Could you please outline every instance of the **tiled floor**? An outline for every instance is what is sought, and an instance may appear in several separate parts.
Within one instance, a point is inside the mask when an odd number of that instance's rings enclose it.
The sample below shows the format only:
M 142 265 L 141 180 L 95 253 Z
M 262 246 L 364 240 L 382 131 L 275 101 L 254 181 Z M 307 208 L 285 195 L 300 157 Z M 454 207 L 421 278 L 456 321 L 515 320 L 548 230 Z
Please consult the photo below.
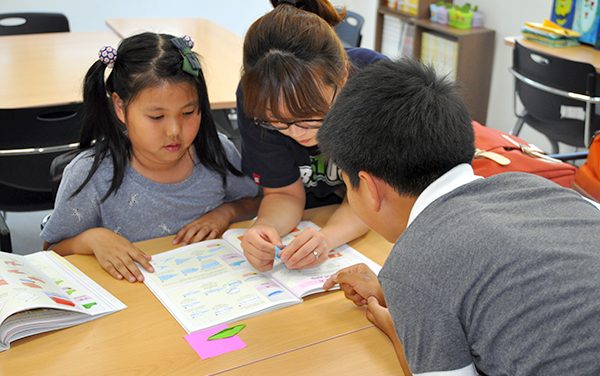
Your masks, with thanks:
M 42 249 L 42 242 L 39 236 L 40 232 L 40 224 L 42 220 L 50 211 L 40 211 L 36 212 L 28 212 L 24 213 L 8 212 L 6 214 L 6 221 L 11 233 L 13 253 L 20 254 L 26 254 L 38 251 Z

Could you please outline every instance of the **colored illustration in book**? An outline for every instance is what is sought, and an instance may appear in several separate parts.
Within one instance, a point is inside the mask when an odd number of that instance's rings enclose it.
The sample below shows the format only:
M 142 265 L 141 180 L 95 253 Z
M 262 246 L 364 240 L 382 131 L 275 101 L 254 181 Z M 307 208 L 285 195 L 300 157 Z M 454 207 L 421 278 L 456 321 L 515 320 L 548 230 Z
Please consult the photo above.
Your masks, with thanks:
M 170 280 L 178 276 L 178 274 L 172 273 L 166 273 L 168 274 L 163 274 L 157 275 L 157 276 L 161 282 L 165 282 Z
M 46 295 L 51 299 L 57 303 L 60 304 L 73 307 L 77 305 L 67 297 L 59 295 L 51 292 L 45 292 Z
M 29 275 L 28 278 L 35 281 L 40 283 L 45 284 L 45 281 L 41 279 L 34 276 Z
M 261 279 L 263 279 L 263 276 L 256 272 L 248 272 L 243 274 L 244 282 L 249 282 Z
M 10 269 L 12 270 L 7 270 L 7 272 L 15 274 L 24 274 L 22 275 L 28 274 L 18 269 Z
M 22 278 L 19 279 L 19 280 L 22 285 L 28 287 L 38 289 L 40 289 L 43 288 L 34 281 L 30 279 Z
M 221 259 L 228 265 L 233 269 L 237 269 L 248 261 L 242 256 L 236 253 L 228 253 L 221 256 Z
M 187 275 L 193 274 L 199 271 L 200 269 L 193 267 L 191 268 L 187 268 L 182 270 L 181 273 L 185 276 L 189 276 Z
M 176 265 L 180 265 L 186 263 L 188 261 L 193 259 L 192 257 L 188 257 L 186 258 L 176 258 L 174 261 Z
M 288 297 L 286 293 L 282 290 L 280 286 L 274 284 L 269 282 L 256 286 L 257 291 L 259 292 L 268 299 L 273 302 L 284 299 Z
M 10 260 L 8 261 L 4 261 L 5 264 L 10 266 L 13 267 L 21 267 L 24 265 L 16 261 Z
M 0 278 L 0 286 L 7 285 L 8 285 L 8 282 L 4 279 L 1 277 Z

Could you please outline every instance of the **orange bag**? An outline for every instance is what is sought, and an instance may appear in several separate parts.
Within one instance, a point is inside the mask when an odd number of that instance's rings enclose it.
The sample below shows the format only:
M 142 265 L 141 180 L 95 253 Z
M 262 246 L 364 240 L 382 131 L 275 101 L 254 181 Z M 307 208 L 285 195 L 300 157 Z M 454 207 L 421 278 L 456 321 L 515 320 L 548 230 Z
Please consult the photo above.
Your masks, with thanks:
M 564 187 L 571 188 L 575 179 L 576 167 L 558 160 L 548 157 L 541 150 L 522 139 L 496 129 L 483 126 L 477 122 L 472 122 L 475 134 L 476 153 L 472 163 L 475 174 L 486 177 L 505 172 L 523 172 L 535 174 L 551 180 Z M 600 168 L 596 171 L 600 172 Z
M 597 132 L 589 148 L 589 151 L 587 159 L 583 165 L 579 167 L 575 176 L 575 181 L 574 188 L 583 194 L 600 202 L 600 132 Z

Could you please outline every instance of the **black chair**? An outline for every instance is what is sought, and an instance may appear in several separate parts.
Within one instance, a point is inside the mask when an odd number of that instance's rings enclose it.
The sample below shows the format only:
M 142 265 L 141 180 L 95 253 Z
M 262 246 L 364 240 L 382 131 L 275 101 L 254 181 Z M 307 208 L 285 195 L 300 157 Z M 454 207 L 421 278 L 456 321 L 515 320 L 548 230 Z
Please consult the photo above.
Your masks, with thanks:
M 515 114 L 518 119 L 510 133 L 517 136 L 525 123 L 543 134 L 549 139 L 552 146 L 552 153 L 559 153 L 558 142 L 577 147 L 588 147 L 594 132 L 600 128 L 600 118 L 595 111 L 595 105 L 600 103 L 598 92 L 600 88 L 597 83 L 598 75 L 593 65 L 563 59 L 528 49 L 517 42 L 513 51 L 513 65 L 511 72 L 515 78 L 514 103 Z M 523 111 L 517 111 L 517 96 L 523 105 Z
M 21 109 L 0 109 L 0 211 L 23 212 L 53 209 L 54 199 L 53 185 L 50 178 L 50 166 L 54 158 L 63 153 L 77 148 L 81 125 L 81 103 L 64 105 Z M 7 248 L 6 243 L 11 235 L 4 232 L 2 240 L 2 250 L 11 251 L 12 247 Z M 4 218 L 0 215 L 0 229 L 7 228 Z
M 66 32 L 70 31 L 68 20 L 65 15 L 57 13 L 7 13 L 3 14 L 0 14 L 0 35 L 8 35 L 29 34 L 38 33 L 61 32 Z
M 223 109 L 219 110 L 212 110 L 212 115 L 218 132 L 223 133 L 229 140 L 233 142 L 238 151 L 241 152 L 241 136 L 238 125 L 237 120 L 237 113 L 236 109 Z
M 345 47 L 360 47 L 362 38 L 361 30 L 364 23 L 364 18 L 360 15 L 354 12 L 350 11 L 346 11 L 346 15 L 343 21 L 339 24 L 335 26 L 335 31 Z

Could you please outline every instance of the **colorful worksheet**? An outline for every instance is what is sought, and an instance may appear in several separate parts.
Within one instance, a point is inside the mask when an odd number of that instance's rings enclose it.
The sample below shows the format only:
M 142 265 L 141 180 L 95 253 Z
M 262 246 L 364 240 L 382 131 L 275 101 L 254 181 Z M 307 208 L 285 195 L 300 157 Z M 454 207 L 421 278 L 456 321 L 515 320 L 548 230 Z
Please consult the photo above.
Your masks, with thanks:
M 303 296 L 323 291 L 322 285 L 328 277 L 342 268 L 359 263 L 365 263 L 377 274 L 381 267 L 349 246 L 344 245 L 329 252 L 327 261 L 313 268 L 301 270 L 289 270 L 280 260 L 275 260 L 273 269 L 266 273 L 260 273 L 253 268 L 244 257 L 239 240 L 246 229 L 233 229 L 225 232 L 222 239 L 203 241 L 158 254 L 153 256 L 151 263 L 155 270 L 154 274 L 144 271 L 145 283 L 188 333 L 225 323 L 239 320 L 249 316 L 295 304 L 301 303 Z M 284 245 L 288 244 L 302 231 L 310 227 L 318 228 L 313 222 L 300 222 L 295 230 L 282 239 Z

